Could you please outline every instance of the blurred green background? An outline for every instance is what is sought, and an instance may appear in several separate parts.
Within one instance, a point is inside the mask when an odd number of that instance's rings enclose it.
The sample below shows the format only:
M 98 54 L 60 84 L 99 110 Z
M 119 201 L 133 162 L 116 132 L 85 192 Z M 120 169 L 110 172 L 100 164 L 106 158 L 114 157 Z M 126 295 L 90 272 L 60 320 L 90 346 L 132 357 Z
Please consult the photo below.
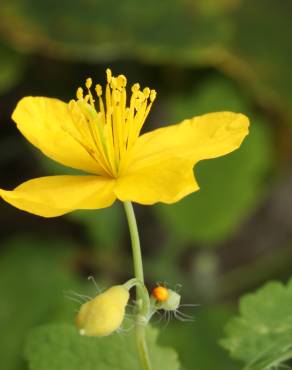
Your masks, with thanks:
M 176 123 L 185 118 L 213 111 L 230 110 L 248 115 L 251 121 L 250 134 L 240 149 L 227 157 L 202 162 L 194 169 L 202 190 L 173 205 L 135 206 L 140 229 L 147 283 L 150 289 L 159 281 L 167 282 L 171 288 L 180 283 L 184 303 L 199 303 L 198 308 L 185 308 L 183 312 L 195 316 L 195 322 L 187 323 L 172 321 L 166 326 L 164 321 L 157 325 L 162 328 L 159 342 L 177 349 L 183 370 L 241 369 L 240 363 L 230 360 L 228 354 L 218 345 L 226 320 L 234 314 L 239 296 L 273 279 L 285 281 L 290 277 L 292 264 L 292 94 L 291 1 L 257 0 L 150 0 L 143 3 L 137 0 L 11 0 L 0 4 L 0 151 L 0 188 L 10 189 L 29 178 L 58 173 L 66 174 L 68 170 L 44 158 L 18 133 L 10 117 L 17 102 L 22 96 L 33 95 L 57 97 L 67 101 L 75 95 L 76 88 L 90 75 L 97 83 L 105 81 L 105 68 L 110 67 L 114 74 L 125 73 L 130 83 L 138 82 L 157 90 L 158 96 L 145 127 L 146 131 L 160 126 Z M 83 294 L 94 294 L 94 285 L 86 279 L 92 274 L 101 287 L 123 282 L 132 276 L 131 250 L 127 226 L 121 205 L 117 203 L 111 208 L 100 211 L 76 212 L 57 219 L 45 219 L 21 212 L 1 201 L 0 211 L 1 235 L 0 264 L 0 357 L 2 370 L 26 370 L 28 366 L 23 355 L 23 344 L 31 328 L 51 322 L 72 322 L 79 305 L 68 298 L 73 291 Z

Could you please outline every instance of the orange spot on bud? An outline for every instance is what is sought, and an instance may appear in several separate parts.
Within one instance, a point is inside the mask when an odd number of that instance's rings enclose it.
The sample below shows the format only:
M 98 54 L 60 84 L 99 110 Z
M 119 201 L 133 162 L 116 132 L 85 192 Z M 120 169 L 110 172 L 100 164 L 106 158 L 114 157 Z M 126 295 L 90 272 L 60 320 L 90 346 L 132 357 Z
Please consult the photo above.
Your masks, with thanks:
M 169 299 L 169 294 L 168 289 L 162 286 L 157 286 L 152 290 L 152 294 L 156 299 L 157 301 L 162 302 L 167 301 L 168 297 Z

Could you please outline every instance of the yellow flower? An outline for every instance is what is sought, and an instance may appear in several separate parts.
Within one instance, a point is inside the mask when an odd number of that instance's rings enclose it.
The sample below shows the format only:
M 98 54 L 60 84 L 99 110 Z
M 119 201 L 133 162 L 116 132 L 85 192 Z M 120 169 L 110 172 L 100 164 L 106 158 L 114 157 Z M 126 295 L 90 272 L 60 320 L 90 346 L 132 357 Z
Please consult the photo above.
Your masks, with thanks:
M 83 304 L 76 318 L 76 323 L 81 335 L 92 336 L 105 336 L 110 334 L 117 330 L 121 325 L 123 321 L 125 313 L 125 308 L 129 299 L 129 291 L 122 285 L 118 285 L 110 288 L 104 292 L 98 295 L 93 299 Z
M 156 95 L 155 91 L 148 88 L 140 89 L 139 84 L 132 85 L 132 95 L 127 100 L 126 91 L 126 78 L 122 74 L 114 78 L 108 68 L 107 73 L 107 84 L 104 94 L 100 85 L 95 85 L 95 94 L 91 93 L 92 79 L 86 79 L 86 93 L 78 87 L 76 99 L 66 103 L 56 99 L 41 97 L 24 97 L 17 105 L 12 116 L 22 134 L 48 157 L 64 165 L 84 171 L 91 175 L 77 176 L 53 176 L 37 178 L 25 182 L 11 191 L 0 190 L 0 196 L 15 207 L 45 217 L 54 217 L 79 209 L 96 209 L 110 206 L 116 199 L 132 201 L 143 204 L 152 204 L 157 202 L 172 203 L 199 189 L 193 173 L 193 167 L 198 161 L 224 155 L 238 148 L 248 132 L 249 120 L 243 115 L 230 112 L 211 113 L 185 120 L 179 124 L 157 129 L 140 136 L 140 132 L 149 112 Z

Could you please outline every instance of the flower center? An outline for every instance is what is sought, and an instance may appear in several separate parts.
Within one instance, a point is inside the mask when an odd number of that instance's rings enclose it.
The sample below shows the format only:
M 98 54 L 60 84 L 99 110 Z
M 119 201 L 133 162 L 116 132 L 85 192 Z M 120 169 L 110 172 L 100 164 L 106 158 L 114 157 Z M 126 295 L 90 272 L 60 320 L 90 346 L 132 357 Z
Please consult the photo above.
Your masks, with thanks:
M 155 90 L 151 90 L 147 87 L 141 91 L 138 82 L 132 86 L 132 94 L 129 100 L 129 106 L 127 106 L 127 100 L 126 87 L 127 81 L 125 75 L 120 75 L 117 77 L 112 76 L 111 70 L 107 68 L 107 84 L 105 90 L 105 100 L 103 96 L 102 86 L 98 84 L 95 87 L 95 92 L 98 99 L 98 109 L 91 91 L 92 83 L 92 79 L 88 78 L 85 84 L 87 91 L 86 95 L 81 87 L 77 88 L 76 100 L 71 100 L 69 104 L 69 109 L 74 125 L 70 133 L 87 151 L 100 166 L 107 175 L 116 178 L 122 173 L 128 164 L 131 157 L 131 151 L 138 137 L 156 96 Z

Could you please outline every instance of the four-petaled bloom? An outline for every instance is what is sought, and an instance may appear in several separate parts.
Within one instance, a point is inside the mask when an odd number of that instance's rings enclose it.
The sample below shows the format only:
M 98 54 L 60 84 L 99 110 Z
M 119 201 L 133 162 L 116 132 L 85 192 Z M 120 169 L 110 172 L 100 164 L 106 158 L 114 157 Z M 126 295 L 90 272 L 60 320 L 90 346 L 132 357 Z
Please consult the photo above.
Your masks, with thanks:
M 126 306 L 129 299 L 129 292 L 127 288 L 122 285 L 118 285 L 110 288 L 104 292 L 98 295 L 93 299 L 83 304 L 78 313 L 76 319 L 76 325 L 78 328 L 81 335 L 92 336 L 105 336 L 109 335 L 118 329 L 119 329 L 124 319 Z
M 157 202 L 174 203 L 190 193 L 197 191 L 199 187 L 194 177 L 193 168 L 198 161 L 224 155 L 238 148 L 248 132 L 249 121 L 245 115 L 228 112 L 211 113 L 185 120 L 179 124 L 161 128 L 139 136 L 140 132 L 156 95 L 155 91 L 148 88 L 140 89 L 139 84 L 132 85 L 132 95 L 127 100 L 126 91 L 126 78 L 122 74 L 115 78 L 107 69 L 107 84 L 104 94 L 100 85 L 95 85 L 96 102 L 91 91 L 92 79 L 86 79 L 86 93 L 78 87 L 76 100 L 71 100 L 68 104 L 56 99 L 41 97 L 25 97 L 18 104 L 12 116 L 22 134 L 48 157 L 64 165 L 84 171 L 91 175 L 71 176 L 55 176 L 43 177 L 30 180 L 10 191 L 0 189 L 0 196 L 6 201 L 18 208 L 45 217 L 54 217 L 79 209 L 94 209 L 108 207 L 117 199 L 124 201 L 132 201 L 143 204 L 152 204 Z

